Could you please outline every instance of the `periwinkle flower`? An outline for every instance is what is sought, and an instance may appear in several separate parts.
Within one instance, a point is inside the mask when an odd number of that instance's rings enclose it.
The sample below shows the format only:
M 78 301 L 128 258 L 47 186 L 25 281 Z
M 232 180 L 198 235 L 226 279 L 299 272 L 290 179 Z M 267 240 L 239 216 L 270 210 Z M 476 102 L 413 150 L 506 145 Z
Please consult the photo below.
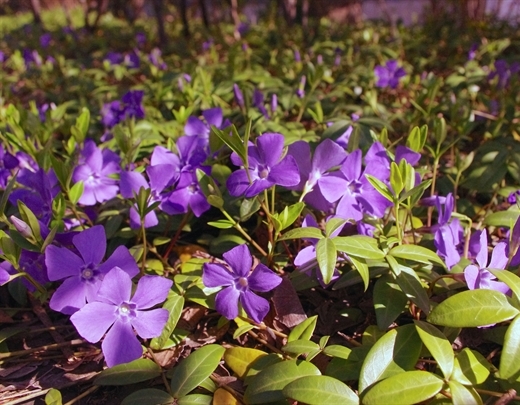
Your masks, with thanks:
M 264 96 L 262 92 L 258 89 L 255 89 L 252 96 L 252 102 L 253 106 L 259 109 L 259 110 L 265 118 L 268 118 L 268 113 L 265 107 L 264 102 Z
M 236 102 L 239 106 L 240 108 L 244 108 L 245 106 L 243 93 L 242 92 L 238 85 L 235 82 L 233 86 L 234 97 Z
M 54 293 L 49 304 L 51 309 L 67 314 L 71 314 L 84 307 L 87 302 L 95 301 L 103 278 L 114 267 L 121 267 L 131 278 L 137 274 L 139 270 L 133 257 L 125 246 L 119 246 L 106 261 L 102 263 L 106 250 L 106 236 L 104 228 L 100 224 L 76 234 L 72 239 L 72 243 L 80 255 L 66 248 L 50 245 L 45 249 L 45 261 L 49 281 L 65 280 Z
M 145 33 L 143 32 L 137 32 L 135 36 L 136 44 L 137 42 L 138 47 L 142 47 L 146 44 L 147 38 Z
M 188 117 L 187 121 L 184 128 L 185 134 L 188 136 L 194 136 L 198 137 L 200 146 L 207 150 L 209 146 L 209 138 L 211 125 L 219 129 L 222 129 L 230 125 L 230 121 L 223 118 L 223 113 L 221 107 L 216 107 L 209 109 L 203 110 L 202 114 L 204 121 L 197 117 L 193 116 Z
M 40 36 L 40 46 L 43 48 L 47 48 L 50 44 L 52 40 L 52 36 L 50 33 L 46 33 Z
M 8 180 L 12 173 L 12 170 L 19 166 L 19 161 L 15 156 L 8 152 L 4 148 L 0 143 L 0 188 L 3 189 L 7 186 Z
M 22 52 L 22 57 L 23 57 L 26 69 L 28 69 L 34 65 L 38 66 L 36 67 L 41 67 L 43 60 L 37 50 L 24 49 Z
M 167 66 L 165 62 L 162 59 L 162 53 L 160 49 L 158 48 L 153 48 L 150 53 L 148 58 L 151 64 L 161 70 L 166 70 Z
M 459 262 L 461 257 L 458 248 L 462 240 L 463 231 L 460 222 L 457 218 L 451 219 L 454 206 L 454 199 L 451 193 L 444 199 L 444 210 L 443 208 L 442 199 L 438 195 L 435 199 L 435 206 L 437 207 L 438 215 L 438 223 L 432 230 L 434 233 L 434 244 L 437 249 L 437 253 L 445 262 L 449 270 L 450 269 Z
M 135 334 L 145 339 L 156 337 L 160 335 L 168 319 L 168 310 L 161 308 L 149 309 L 165 300 L 173 283 L 171 280 L 158 276 L 144 276 L 139 280 L 135 294 L 131 297 L 132 287 L 131 277 L 128 272 L 116 266 L 107 273 L 102 281 L 95 301 L 88 303 L 71 316 L 71 320 L 80 335 L 91 343 L 96 343 L 105 335 L 102 345 L 102 350 L 108 367 L 129 362 L 142 357 L 142 348 Z
M 124 106 L 124 114 L 125 118 L 143 119 L 145 115 L 144 108 L 142 104 L 144 95 L 144 92 L 139 90 L 130 90 L 124 95 L 121 100 Z
M 80 161 L 74 170 L 72 178 L 74 182 L 83 181 L 84 187 L 83 193 L 78 202 L 85 205 L 94 205 L 109 200 L 117 195 L 119 188 L 116 180 L 110 176 L 120 171 L 119 162 L 119 157 L 113 152 L 107 149 L 102 150 L 96 146 L 93 140 L 87 140 L 81 153 Z
M 507 61 L 503 60 L 496 60 L 494 66 L 494 70 L 487 76 L 490 81 L 496 77 L 498 78 L 497 83 L 497 87 L 501 89 L 507 87 L 509 83 L 512 76 L 516 74 L 520 71 L 520 63 L 515 62 L 510 65 Z
M 406 75 L 405 70 L 401 67 L 398 66 L 398 62 L 395 60 L 388 60 L 385 65 L 379 65 L 375 67 L 374 72 L 378 79 L 376 83 L 376 87 L 389 87 L 394 89 L 398 86 L 400 79 Z
M 304 75 L 303 75 L 300 80 L 296 93 L 299 98 L 303 98 L 305 95 L 306 76 Z
M 248 166 L 234 172 L 229 177 L 227 181 L 227 186 L 231 195 L 236 196 L 244 195 L 248 198 L 253 197 L 274 185 L 289 186 L 296 186 L 300 181 L 300 176 L 296 161 L 293 156 L 288 155 L 282 158 L 284 145 L 284 139 L 283 135 L 276 133 L 267 133 L 258 137 L 256 141 L 256 146 L 252 145 L 248 147 Z M 240 158 L 234 153 L 230 156 L 233 164 L 240 166 L 244 165 Z
M 475 259 L 476 263 L 467 266 L 464 271 L 464 275 L 467 285 L 470 290 L 477 289 L 491 289 L 507 294 L 510 290 L 506 284 L 497 280 L 495 276 L 486 269 L 505 269 L 508 262 L 507 249 L 507 244 L 504 242 L 499 242 L 493 249 L 490 261 L 488 265 L 488 241 L 487 230 L 477 232 L 470 242 L 470 248 L 476 255 Z
M 281 283 L 282 279 L 266 266 L 260 263 L 253 267 L 253 258 L 247 246 L 243 244 L 236 247 L 223 254 L 226 265 L 214 263 L 205 263 L 203 267 L 203 282 L 205 286 L 210 288 L 223 287 L 217 294 L 215 300 L 216 310 L 228 319 L 232 320 L 239 315 L 239 303 L 251 319 L 260 324 L 269 311 L 269 303 L 266 299 L 255 294 L 254 291 L 265 292 L 271 291 Z
M 121 64 L 124 60 L 124 57 L 122 53 L 116 52 L 110 51 L 110 53 L 109 51 L 105 57 L 105 61 L 106 60 L 112 65 L 117 65 Z
M 138 69 L 140 65 L 140 61 L 139 56 L 135 50 L 124 56 L 124 64 L 128 67 L 134 69 Z
M 120 100 L 116 100 L 111 102 L 104 104 L 101 110 L 102 122 L 105 127 L 111 128 L 116 125 L 120 122 L 124 120 L 124 112 Z

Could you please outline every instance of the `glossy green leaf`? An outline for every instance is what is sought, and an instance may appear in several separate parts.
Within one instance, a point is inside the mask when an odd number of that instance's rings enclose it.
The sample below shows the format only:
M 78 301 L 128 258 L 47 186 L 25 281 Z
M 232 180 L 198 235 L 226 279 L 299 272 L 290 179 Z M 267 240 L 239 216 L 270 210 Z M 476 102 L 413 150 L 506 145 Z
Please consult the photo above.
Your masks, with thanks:
M 384 197 L 388 200 L 393 203 L 394 201 L 393 193 L 385 183 L 377 178 L 377 177 L 367 174 L 365 174 L 365 176 L 374 188 Z
M 510 228 L 511 224 L 515 224 L 520 216 L 520 212 L 515 206 L 515 209 L 511 209 L 502 211 L 494 212 L 486 216 L 484 220 L 484 224 L 490 226 L 505 227 Z
M 510 324 L 505 335 L 504 343 L 500 359 L 500 364 L 499 369 L 501 378 L 507 379 L 519 377 L 520 367 L 520 316 L 517 316 Z
M 179 295 L 175 295 L 171 294 L 171 295 L 164 304 L 163 308 L 167 310 L 169 315 L 167 323 L 166 323 L 160 336 L 152 339 L 150 346 L 152 349 L 159 350 L 163 348 L 167 341 L 170 336 L 174 330 L 180 318 L 184 305 L 184 297 Z
M 325 226 L 325 235 L 328 237 L 332 237 L 334 233 L 344 226 L 346 224 L 347 220 L 340 218 L 332 218 L 327 221 L 327 222 Z
M 394 193 L 394 195 L 399 196 L 404 187 L 404 180 L 398 166 L 395 162 L 391 162 L 390 173 L 390 184 Z
M 245 378 L 244 385 L 248 385 L 253 379 L 254 381 L 255 376 L 263 370 L 272 365 L 283 361 L 281 356 L 273 353 L 260 357 L 256 360 L 251 363 L 250 367 L 247 369 Z
M 337 252 L 334 243 L 330 238 L 326 237 L 319 240 L 315 247 L 316 249 L 316 256 L 321 274 L 322 274 L 324 283 L 329 284 L 332 279 L 336 265 L 337 257 Z
M 447 267 L 444 262 L 436 253 L 431 250 L 421 246 L 417 245 L 400 245 L 396 246 L 390 250 L 389 254 L 394 257 L 426 264 L 433 263 L 437 263 L 443 267 Z
M 259 358 L 267 355 L 268 353 L 256 349 L 237 346 L 235 347 L 227 348 L 224 354 L 224 360 L 234 373 L 240 378 L 244 378 L 253 363 Z
M 169 405 L 174 403 L 174 398 L 165 391 L 163 391 L 158 389 L 150 388 L 139 390 L 126 397 L 121 403 L 121 405 Z
M 454 295 L 445 300 L 432 310 L 428 316 L 427 321 L 434 324 L 453 327 L 474 327 L 490 325 L 512 319 L 520 313 L 520 311 L 511 305 L 508 298 L 504 294 L 497 291 L 484 289 L 479 289 L 460 292 Z
M 171 378 L 171 393 L 176 398 L 181 398 L 186 395 L 194 389 L 215 370 L 219 363 L 225 350 L 221 345 L 211 344 L 200 348 L 193 352 L 177 366 L 173 370 Z
M 413 270 L 402 266 L 400 274 L 395 278 L 398 284 L 409 300 L 410 300 L 415 304 L 427 315 L 430 311 L 430 303 L 429 298 L 426 291 L 418 277 Z
M 453 369 L 454 359 L 454 354 L 452 346 L 449 340 L 444 335 L 442 332 L 432 325 L 425 322 L 416 320 L 414 322 L 418 333 L 423 343 L 433 357 L 437 362 L 445 378 L 450 378 Z
M 296 239 L 303 238 L 309 238 L 320 239 L 324 237 L 321 230 L 319 228 L 311 227 L 305 227 L 303 228 L 298 228 L 292 229 L 287 232 L 278 239 L 279 241 L 284 240 Z
M 129 363 L 121 364 L 104 370 L 98 375 L 94 381 L 94 385 L 127 385 L 149 380 L 158 377 L 161 373 L 161 368 L 156 363 L 149 359 L 138 359 Z
M 237 328 L 234 332 L 233 334 L 233 338 L 236 339 L 254 328 L 254 326 L 250 324 L 245 324 L 247 325 L 242 325 Z
M 223 229 L 229 229 L 233 227 L 235 225 L 226 219 L 219 219 L 221 220 L 213 221 L 208 221 L 207 224 L 216 228 Z
M 351 256 L 367 259 L 371 259 L 375 260 L 382 259 L 386 256 L 378 247 L 376 239 L 367 236 L 359 235 L 353 236 L 337 237 L 332 239 L 338 251 L 344 252 Z
M 369 389 L 362 397 L 362 403 L 365 405 L 370 405 L 393 404 L 398 403 L 401 405 L 412 405 L 420 403 L 436 395 L 442 388 L 444 383 L 442 379 L 431 373 L 424 371 L 415 370 L 401 373 L 391 376 L 379 382 Z
M 507 284 L 512 291 L 516 298 L 520 300 L 520 277 L 513 273 L 507 270 L 488 269 L 497 279 Z
M 288 343 L 282 347 L 282 351 L 296 355 L 307 354 L 320 349 L 319 345 L 313 341 L 298 339 L 300 340 L 295 340 Z
M 359 384 L 359 391 L 362 392 L 371 385 L 378 381 L 413 369 L 419 357 L 422 345 L 421 341 L 415 329 L 414 325 L 405 325 L 389 331 L 372 346 L 362 366 Z
M 281 213 L 273 215 L 280 223 L 280 227 L 276 230 L 279 232 L 285 229 L 294 223 L 301 213 L 304 207 L 305 207 L 305 203 L 299 201 L 298 203 L 285 207 Z
M 283 395 L 288 398 L 310 405 L 334 404 L 349 405 L 355 405 L 359 404 L 359 399 L 352 389 L 342 382 L 330 376 L 316 375 L 318 376 L 309 376 L 300 378 L 288 384 L 283 390 Z
M 314 375 L 320 375 L 319 369 L 311 363 L 305 361 L 293 360 L 279 362 L 264 369 L 251 380 L 244 394 L 244 401 L 248 404 L 261 404 L 279 401 L 284 399 L 283 389 L 290 383 L 295 380 L 302 377 Z
M 323 353 L 327 355 L 332 357 L 336 357 L 344 359 L 348 359 L 352 353 L 352 349 L 339 345 L 331 345 L 324 348 Z
M 212 405 L 213 399 L 213 397 L 209 395 L 199 394 L 191 394 L 185 396 L 181 398 L 177 401 L 177 405 Z
M 453 405 L 482 405 L 483 402 L 480 396 L 473 387 L 467 387 L 456 381 L 448 381 L 448 385 L 450 389 L 450 393 L 452 397 L 452 401 Z
M 459 382 L 464 385 L 476 385 L 481 384 L 486 381 L 490 373 L 491 364 L 487 361 L 483 355 L 478 352 L 465 347 L 461 352 L 457 353 L 455 358 L 453 371 L 451 379 Z
M 342 381 L 359 380 L 361 369 L 364 361 L 370 349 L 370 346 L 360 346 L 353 348 L 347 358 L 344 358 L 344 354 L 338 357 L 333 357 L 327 366 L 324 374 L 335 378 Z
M 45 404 L 48 405 L 62 405 L 62 396 L 60 391 L 56 389 L 53 388 L 49 390 L 45 396 Z
M 306 319 L 299 324 L 293 328 L 288 337 L 287 341 L 289 342 L 297 340 L 310 340 L 314 332 L 316 325 L 318 316 L 316 315 Z
M 355 268 L 361 277 L 363 281 L 364 285 L 364 290 L 366 291 L 368 289 L 369 281 L 370 274 L 368 266 L 365 259 L 359 258 L 354 257 L 356 256 L 350 256 L 349 258 Z
M 404 310 L 408 302 L 408 298 L 399 287 L 394 278 L 389 275 L 383 275 L 376 281 L 373 292 L 374 309 L 375 309 L 377 324 L 380 330 L 386 330 Z

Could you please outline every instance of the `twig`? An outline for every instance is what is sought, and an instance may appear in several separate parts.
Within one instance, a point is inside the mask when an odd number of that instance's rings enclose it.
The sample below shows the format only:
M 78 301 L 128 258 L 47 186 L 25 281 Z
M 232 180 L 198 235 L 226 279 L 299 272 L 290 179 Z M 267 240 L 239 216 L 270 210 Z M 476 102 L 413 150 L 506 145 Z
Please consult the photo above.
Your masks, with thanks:
M 96 391 L 99 387 L 100 386 L 93 386 L 75 398 L 70 401 L 69 401 L 63 405 L 71 405 L 90 394 Z

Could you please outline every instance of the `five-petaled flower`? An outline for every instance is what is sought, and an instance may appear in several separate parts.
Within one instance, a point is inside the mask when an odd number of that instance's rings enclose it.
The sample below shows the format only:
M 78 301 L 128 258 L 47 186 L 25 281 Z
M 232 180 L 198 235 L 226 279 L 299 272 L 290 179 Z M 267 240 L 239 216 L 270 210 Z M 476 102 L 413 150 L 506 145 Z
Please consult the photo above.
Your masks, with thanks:
M 49 280 L 54 281 L 65 279 L 63 283 L 54 293 L 50 301 L 50 309 L 67 314 L 72 314 L 81 308 L 87 303 L 95 300 L 103 278 L 111 269 L 117 266 L 124 269 L 131 277 L 135 276 L 139 271 L 136 263 L 126 246 L 119 246 L 105 262 L 101 263 L 106 251 L 106 235 L 103 227 L 98 225 L 78 233 L 71 239 L 80 256 L 66 248 L 50 245 L 45 249 L 45 262 Z
M 256 322 L 261 322 L 269 311 L 269 302 L 264 298 L 257 295 L 252 291 L 266 292 L 270 291 L 279 285 L 283 280 L 266 266 L 259 262 L 253 269 L 253 258 L 247 246 L 243 244 L 238 246 L 223 254 L 227 265 L 212 263 L 205 263 L 203 267 L 203 283 L 208 288 L 225 287 L 217 293 L 215 301 L 216 310 L 228 319 L 232 320 L 239 315 L 239 302 L 249 317 Z
M 385 65 L 379 65 L 375 67 L 374 72 L 378 79 L 376 83 L 376 87 L 389 87 L 395 89 L 398 85 L 400 79 L 406 75 L 406 71 L 401 67 L 398 66 L 398 62 L 395 60 L 388 60 Z
M 88 304 L 71 316 L 71 320 L 80 335 L 91 343 L 97 342 L 106 334 L 102 344 L 102 349 L 107 365 L 110 367 L 138 359 L 142 354 L 141 346 L 133 330 L 144 339 L 156 337 L 160 335 L 168 319 L 168 310 L 161 308 L 149 309 L 165 300 L 173 283 L 171 280 L 158 276 L 144 276 L 139 280 L 135 294 L 131 298 L 132 284 L 130 275 L 119 267 L 115 267 L 107 273 L 102 282 L 97 296 L 97 300 Z

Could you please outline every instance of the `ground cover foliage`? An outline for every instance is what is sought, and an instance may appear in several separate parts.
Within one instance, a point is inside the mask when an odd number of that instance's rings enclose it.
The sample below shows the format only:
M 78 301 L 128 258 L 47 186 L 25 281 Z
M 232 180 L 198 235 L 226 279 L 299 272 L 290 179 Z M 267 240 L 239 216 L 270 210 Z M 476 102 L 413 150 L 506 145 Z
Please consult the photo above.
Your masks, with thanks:
M 10 21 L 0 45 L 1 80 L 0 107 L 0 223 L 0 303 L 0 396 L 2 403 L 38 403 L 209 404 L 317 404 L 514 403 L 520 401 L 520 296 L 519 117 L 516 106 L 519 92 L 518 30 L 492 21 L 462 28 L 447 20 L 413 28 L 370 23 L 359 26 L 333 26 L 324 20 L 308 47 L 298 26 L 284 31 L 274 15 L 259 24 L 241 26 L 241 39 L 236 39 L 233 27 L 221 24 L 210 33 L 194 24 L 190 41 L 174 35 L 165 49 L 156 48 L 153 28 L 146 20 L 132 27 L 107 16 L 95 32 L 47 24 L 48 31 Z

